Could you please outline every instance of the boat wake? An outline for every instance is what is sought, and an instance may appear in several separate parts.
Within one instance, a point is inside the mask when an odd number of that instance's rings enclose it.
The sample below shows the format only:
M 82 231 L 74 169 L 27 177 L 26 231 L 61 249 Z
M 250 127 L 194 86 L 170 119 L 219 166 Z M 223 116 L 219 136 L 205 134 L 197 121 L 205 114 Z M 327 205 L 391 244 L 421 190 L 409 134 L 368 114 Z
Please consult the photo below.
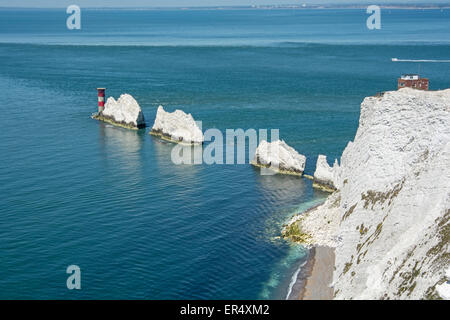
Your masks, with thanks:
M 411 59 L 404 59 L 392 58 L 392 61 L 395 62 L 411 62 L 428 63 L 450 63 L 450 60 L 431 60 L 421 59 L 417 60 Z

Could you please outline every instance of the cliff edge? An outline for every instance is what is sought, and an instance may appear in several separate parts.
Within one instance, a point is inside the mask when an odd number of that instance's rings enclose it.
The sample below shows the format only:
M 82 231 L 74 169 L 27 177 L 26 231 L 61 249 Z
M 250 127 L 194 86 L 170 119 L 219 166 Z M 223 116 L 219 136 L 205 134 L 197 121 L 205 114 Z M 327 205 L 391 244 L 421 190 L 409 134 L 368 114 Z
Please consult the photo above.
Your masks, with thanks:
M 362 102 L 359 126 L 354 141 L 348 144 L 334 173 L 333 182 L 337 191 L 330 196 L 325 204 L 294 220 L 310 244 L 335 246 L 336 258 L 333 285 L 335 299 L 442 299 L 437 290 L 446 280 L 445 272 L 449 266 L 450 202 L 450 89 L 439 91 L 422 91 L 406 88 L 393 92 L 386 92 L 382 97 L 368 97 Z

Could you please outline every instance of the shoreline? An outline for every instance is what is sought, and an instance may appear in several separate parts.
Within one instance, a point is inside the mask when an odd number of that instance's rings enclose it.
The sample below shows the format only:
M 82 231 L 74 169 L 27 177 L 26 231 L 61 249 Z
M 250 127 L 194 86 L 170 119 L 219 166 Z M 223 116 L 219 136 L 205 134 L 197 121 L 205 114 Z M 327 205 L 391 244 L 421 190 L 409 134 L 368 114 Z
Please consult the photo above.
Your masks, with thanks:
M 310 248 L 310 257 L 308 257 L 308 262 L 304 266 L 302 272 L 304 275 L 304 279 L 300 279 L 303 285 L 298 295 L 298 300 L 332 300 L 334 296 L 334 289 L 330 285 L 333 280 L 333 276 L 335 257 L 335 251 L 333 248 L 322 246 L 319 246 Z
M 126 128 L 124 129 L 136 130 L 145 129 L 145 124 L 141 125 L 137 125 L 137 126 L 130 124 L 122 122 L 118 122 L 111 118 L 112 117 L 108 117 L 101 115 L 97 114 L 99 113 L 95 113 L 91 115 L 91 118 L 96 120 L 100 121 L 119 127 Z
M 175 144 L 179 144 L 185 146 L 203 146 L 203 141 L 202 143 L 198 142 L 186 142 L 183 140 L 178 140 L 172 139 L 169 135 L 162 132 L 151 129 L 149 133 L 149 135 L 151 135 L 165 141 L 170 142 Z
M 324 204 L 326 200 L 323 201 L 301 212 L 296 214 L 289 219 L 283 227 L 282 231 L 281 232 L 281 236 L 287 240 L 301 244 L 309 249 L 310 249 L 314 246 L 307 244 L 309 243 L 303 243 L 296 241 L 286 234 L 287 228 L 291 225 L 299 221 L 302 217 L 311 212 L 317 209 L 322 205 Z
M 308 279 L 311 275 L 314 264 L 315 247 L 308 249 L 308 255 L 305 262 L 299 265 L 299 269 L 296 272 L 296 276 L 294 282 L 287 295 L 286 300 L 302 300 L 301 297 L 303 297 L 306 287 Z
M 331 286 L 333 279 L 334 264 L 335 258 L 335 252 L 334 248 L 322 246 L 314 246 L 309 249 L 307 260 L 299 266 L 298 271 L 294 274 L 295 278 L 294 282 L 285 300 L 332 300 L 334 297 L 334 290 Z
M 307 263 L 303 266 L 305 277 L 304 281 L 303 279 L 302 287 L 297 296 L 297 300 L 304 300 L 305 294 L 307 289 L 308 279 L 311 277 L 315 263 L 316 247 L 311 247 Z
M 299 266 L 299 271 L 292 276 L 296 279 L 286 299 L 309 300 L 332 300 L 334 297 L 334 289 L 330 286 L 333 282 L 333 277 L 335 265 L 335 247 L 333 241 L 325 241 L 330 238 L 330 232 L 333 233 L 333 228 L 327 229 L 335 223 L 329 215 L 335 216 L 335 202 L 339 200 L 339 194 L 335 193 L 327 197 L 325 201 L 314 206 L 292 217 L 288 222 L 283 232 L 284 238 L 294 242 L 297 242 L 309 249 L 307 260 L 305 263 Z
M 332 193 L 336 191 L 336 188 L 330 186 L 330 185 L 318 182 L 319 181 L 314 181 L 313 184 L 313 188 L 315 188 L 319 190 L 321 190 L 325 192 Z
M 283 174 L 296 176 L 303 177 L 303 171 L 302 173 L 291 170 L 275 169 L 274 169 L 269 165 L 264 165 L 252 160 L 251 162 L 250 160 L 250 164 L 254 166 L 254 167 L 267 169 L 271 170 L 277 174 Z

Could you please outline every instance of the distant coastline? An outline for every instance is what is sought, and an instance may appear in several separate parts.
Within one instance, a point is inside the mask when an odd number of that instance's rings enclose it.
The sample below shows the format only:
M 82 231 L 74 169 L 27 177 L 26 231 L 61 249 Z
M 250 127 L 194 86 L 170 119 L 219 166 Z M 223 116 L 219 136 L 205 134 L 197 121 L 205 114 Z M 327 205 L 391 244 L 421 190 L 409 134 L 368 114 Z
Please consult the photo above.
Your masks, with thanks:
M 202 10 L 284 10 L 288 9 L 295 10 L 305 10 L 312 9 L 319 10 L 323 9 L 325 10 L 352 9 L 365 10 L 370 4 L 288 4 L 280 5 L 258 5 L 236 6 L 207 6 L 165 7 L 114 7 L 103 7 L 89 6 L 83 7 L 84 9 L 95 10 L 134 10 L 138 11 L 151 10 Z M 416 10 L 433 10 L 450 9 L 450 2 L 446 3 L 434 3 L 429 4 L 425 3 L 421 4 L 379 4 L 380 9 L 393 9 Z M 62 8 L 66 8 L 65 6 L 57 7 L 26 7 L 0 6 L 0 10 L 58 10 Z

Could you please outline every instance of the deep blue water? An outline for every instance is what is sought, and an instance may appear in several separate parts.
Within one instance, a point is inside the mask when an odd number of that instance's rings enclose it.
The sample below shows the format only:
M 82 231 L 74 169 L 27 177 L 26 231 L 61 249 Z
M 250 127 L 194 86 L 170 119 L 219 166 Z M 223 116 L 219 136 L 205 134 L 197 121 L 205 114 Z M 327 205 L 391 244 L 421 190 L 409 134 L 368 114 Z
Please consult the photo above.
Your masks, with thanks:
M 288 176 L 262 176 L 250 165 L 208 165 L 176 166 L 169 160 L 173 145 L 148 135 L 148 129 L 136 132 L 110 126 L 89 119 L 97 107 L 96 87 L 107 86 L 107 96 L 118 96 L 125 92 L 133 95 L 141 105 L 148 125 L 152 126 L 159 103 L 169 110 L 181 108 L 203 122 L 203 129 L 278 128 L 282 139 L 308 157 L 306 173 L 313 174 L 317 154 L 327 154 L 330 163 L 339 156 L 357 129 L 361 99 L 376 92 L 396 89 L 396 78 L 402 73 L 419 72 L 430 78 L 432 90 L 450 87 L 450 63 L 391 63 L 391 57 L 414 59 L 450 59 L 450 10 L 430 10 L 420 11 L 400 10 L 382 11 L 382 30 L 370 31 L 365 28 L 366 13 L 361 10 L 296 10 L 164 11 L 82 10 L 82 30 L 67 31 L 65 9 L 57 10 L 0 10 L 0 138 L 0 298 L 123 298 L 168 299 L 285 298 L 292 275 L 305 258 L 306 249 L 276 239 L 284 222 L 295 213 L 320 202 L 327 194 L 313 190 L 309 180 Z M 80 265 L 82 275 L 82 290 L 70 292 L 66 287 L 66 267 L 72 264 Z

